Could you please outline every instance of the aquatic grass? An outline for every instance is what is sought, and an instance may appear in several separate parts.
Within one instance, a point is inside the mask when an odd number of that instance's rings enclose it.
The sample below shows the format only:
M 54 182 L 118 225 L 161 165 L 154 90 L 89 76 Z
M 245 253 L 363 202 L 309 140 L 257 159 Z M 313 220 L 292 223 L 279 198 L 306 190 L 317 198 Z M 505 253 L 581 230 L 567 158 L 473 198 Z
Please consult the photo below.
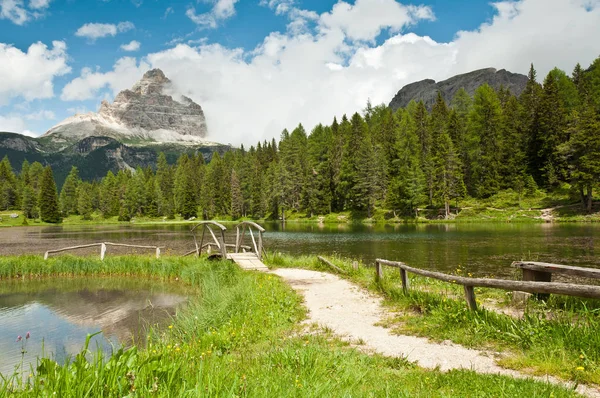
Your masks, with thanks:
M 375 281 L 374 268 L 361 264 L 356 270 L 352 265 L 352 260 L 330 255 L 329 260 L 346 272 L 341 276 L 383 296 L 390 311 L 390 318 L 382 321 L 383 325 L 400 334 L 410 334 L 429 338 L 435 341 L 449 340 L 468 347 L 501 351 L 505 355 L 498 363 L 509 368 L 524 370 L 537 375 L 550 374 L 573 381 L 600 384 L 600 300 L 585 299 L 552 295 L 547 302 L 531 300 L 522 311 L 522 316 L 515 317 L 482 307 L 477 311 L 467 310 L 462 286 L 414 275 L 409 276 L 411 286 L 407 295 L 402 290 L 399 271 L 385 267 L 383 280 Z M 329 272 L 331 271 L 314 256 L 294 257 L 279 253 L 269 253 L 265 258 L 267 264 L 282 267 L 297 267 Z M 488 301 L 501 308 L 509 306 L 506 292 L 495 289 L 476 288 L 477 299 L 485 306 Z M 464 272 L 459 266 L 455 272 L 460 273 Z

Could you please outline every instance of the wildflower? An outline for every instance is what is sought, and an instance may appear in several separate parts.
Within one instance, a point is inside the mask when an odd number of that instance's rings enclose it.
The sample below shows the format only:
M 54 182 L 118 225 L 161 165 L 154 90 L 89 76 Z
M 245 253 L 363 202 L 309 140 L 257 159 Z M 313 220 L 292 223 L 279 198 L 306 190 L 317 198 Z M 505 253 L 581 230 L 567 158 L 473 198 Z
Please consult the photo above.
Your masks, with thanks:
M 175 349 L 176 352 L 179 352 L 180 350 L 179 346 L 178 348 L 177 346 Z
M 583 368 L 585 367 L 579 366 L 575 369 L 578 371 L 584 371 L 585 369 Z
M 171 345 L 169 345 L 168 344 L 167 349 L 171 349 Z
M 19 335 L 16 340 L 16 342 L 20 342 L 22 340 L 22 336 Z
M 169 329 L 173 329 L 173 325 L 169 325 L 168 327 Z
M 30 334 L 29 330 L 26 334 L 26 338 L 25 336 L 26 340 L 30 338 Z
M 585 358 L 583 354 L 582 353 L 579 357 L 581 358 L 579 359 L 584 359 Z

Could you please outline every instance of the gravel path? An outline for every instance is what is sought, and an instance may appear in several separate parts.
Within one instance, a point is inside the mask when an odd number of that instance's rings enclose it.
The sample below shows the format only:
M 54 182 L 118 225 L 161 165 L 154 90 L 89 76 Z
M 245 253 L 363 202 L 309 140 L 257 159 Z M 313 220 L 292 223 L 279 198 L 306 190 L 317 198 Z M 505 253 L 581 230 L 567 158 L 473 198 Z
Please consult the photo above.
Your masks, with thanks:
M 309 311 L 309 322 L 330 328 L 339 336 L 351 342 L 362 341 L 362 347 L 387 356 L 404 357 L 422 367 L 432 369 L 438 367 L 443 371 L 454 369 L 467 369 L 482 373 L 498 374 L 519 378 L 532 377 L 520 372 L 503 368 L 497 365 L 494 359 L 497 353 L 475 350 L 451 343 L 432 343 L 425 338 L 391 334 L 389 329 L 375 325 L 385 317 L 382 299 L 371 294 L 351 283 L 331 274 L 301 269 L 286 269 L 282 268 L 270 272 L 279 276 L 304 296 L 305 304 Z M 600 397 L 600 390 L 580 385 L 576 389 L 581 394 L 593 397 Z M 535 377 L 535 379 L 563 385 L 573 388 L 571 384 L 552 377 Z

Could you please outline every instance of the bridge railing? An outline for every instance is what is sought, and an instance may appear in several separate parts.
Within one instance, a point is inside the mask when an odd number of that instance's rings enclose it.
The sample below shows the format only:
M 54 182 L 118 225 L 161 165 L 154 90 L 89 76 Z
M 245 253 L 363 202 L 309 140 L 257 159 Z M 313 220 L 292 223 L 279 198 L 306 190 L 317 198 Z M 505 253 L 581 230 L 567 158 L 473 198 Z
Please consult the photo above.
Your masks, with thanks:
M 227 246 L 225 243 L 225 235 L 226 227 L 215 221 L 202 221 L 193 226 L 190 231 L 194 241 L 195 249 L 185 254 L 185 256 L 195 253 L 198 257 L 202 250 L 206 248 L 208 252 L 214 246 L 219 250 L 223 259 L 227 259 Z M 204 243 L 205 236 L 207 231 L 212 239 L 212 242 Z M 200 228 L 202 229 L 202 233 L 200 243 L 198 243 L 197 237 L 197 233 Z
M 243 243 L 246 231 L 248 231 L 252 242 L 252 246 L 250 250 L 254 249 L 254 251 L 260 260 L 262 260 L 262 255 L 264 251 L 263 244 L 263 234 L 266 230 L 264 228 L 256 223 L 249 221 L 243 221 L 236 226 L 236 236 L 235 253 L 239 253 L 241 249 L 245 251 L 245 246 L 243 246 Z M 257 230 L 258 239 L 258 243 L 255 238 L 253 230 Z

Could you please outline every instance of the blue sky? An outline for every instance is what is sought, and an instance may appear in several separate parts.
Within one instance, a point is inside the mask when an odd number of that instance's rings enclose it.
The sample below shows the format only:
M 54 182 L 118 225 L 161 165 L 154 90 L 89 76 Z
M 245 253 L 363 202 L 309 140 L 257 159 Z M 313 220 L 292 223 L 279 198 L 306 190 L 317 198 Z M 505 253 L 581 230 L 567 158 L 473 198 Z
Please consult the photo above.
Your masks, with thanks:
M 342 2 L 327 0 L 209 0 L 166 1 L 155 0 L 0 0 L 0 62 L 10 65 L 0 69 L 0 129 L 38 135 L 75 111 L 95 111 L 101 99 L 111 100 L 119 90 L 129 87 L 150 67 L 161 67 L 181 91 L 204 106 L 213 138 L 237 143 L 271 136 L 283 126 L 300 122 L 314 124 L 341 112 L 358 111 L 368 98 L 386 103 L 403 84 L 429 77 L 440 79 L 458 73 L 489 66 L 525 73 L 528 64 L 533 61 L 543 73 L 556 65 L 570 71 L 576 62 L 588 63 L 600 54 L 600 45 L 590 42 L 600 25 L 600 0 L 527 0 L 492 3 L 484 0 L 430 0 L 422 3 L 391 0 L 349 0 Z M 263 92 L 271 97 L 279 97 L 273 105 L 270 97 L 258 102 L 269 106 L 252 105 L 247 112 L 253 131 L 248 133 L 247 124 L 226 122 L 228 105 L 243 108 L 255 102 L 256 92 Z M 331 97 L 324 104 L 318 86 L 330 85 Z M 20 76 L 26 68 L 31 77 Z M 280 109 L 277 102 L 289 105 Z M 120 47 L 128 44 L 130 52 Z

